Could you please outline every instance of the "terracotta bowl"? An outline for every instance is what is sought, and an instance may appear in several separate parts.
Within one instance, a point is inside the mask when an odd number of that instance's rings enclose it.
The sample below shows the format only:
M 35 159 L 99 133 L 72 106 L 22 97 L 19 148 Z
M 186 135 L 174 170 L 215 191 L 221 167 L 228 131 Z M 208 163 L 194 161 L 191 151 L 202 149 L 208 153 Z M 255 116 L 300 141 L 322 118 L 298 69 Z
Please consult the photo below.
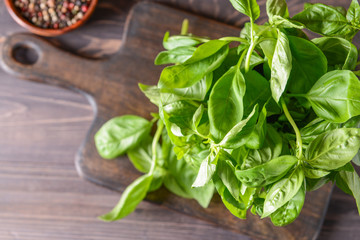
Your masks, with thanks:
M 24 18 L 15 6 L 13 0 L 4 0 L 8 11 L 12 17 L 18 24 L 32 32 L 38 35 L 51 37 L 60 35 L 73 30 L 79 27 L 85 23 L 90 17 L 94 11 L 97 4 L 98 0 L 91 0 L 90 4 L 87 11 L 84 15 L 84 17 L 71 26 L 60 29 L 44 29 L 36 26 Z

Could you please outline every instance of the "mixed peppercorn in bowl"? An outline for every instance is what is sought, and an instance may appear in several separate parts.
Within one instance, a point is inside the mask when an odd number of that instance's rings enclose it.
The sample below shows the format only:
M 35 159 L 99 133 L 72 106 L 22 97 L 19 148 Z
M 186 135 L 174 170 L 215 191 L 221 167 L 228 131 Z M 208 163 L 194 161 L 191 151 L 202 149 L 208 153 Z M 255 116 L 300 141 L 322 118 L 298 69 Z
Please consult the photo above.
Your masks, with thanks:
M 9 12 L 16 22 L 36 34 L 46 36 L 57 36 L 72 30 L 82 25 L 90 17 L 94 10 L 98 0 L 5 0 L 6 5 Z

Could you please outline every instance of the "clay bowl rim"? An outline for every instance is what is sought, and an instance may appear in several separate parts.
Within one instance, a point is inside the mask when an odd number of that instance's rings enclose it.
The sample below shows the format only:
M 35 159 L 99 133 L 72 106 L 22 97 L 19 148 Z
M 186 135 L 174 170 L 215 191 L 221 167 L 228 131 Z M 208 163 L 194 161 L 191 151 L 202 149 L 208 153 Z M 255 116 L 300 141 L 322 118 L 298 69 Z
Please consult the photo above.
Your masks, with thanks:
M 83 18 L 72 25 L 71 26 L 60 29 L 45 29 L 38 27 L 34 25 L 24 18 L 15 6 L 14 4 L 14 0 L 5 0 L 5 4 L 8 11 L 12 17 L 18 24 L 32 32 L 38 35 L 49 37 L 58 36 L 73 30 L 79 27 L 85 23 L 90 17 L 94 11 L 98 2 L 98 0 L 91 0 L 87 12 L 85 13 Z

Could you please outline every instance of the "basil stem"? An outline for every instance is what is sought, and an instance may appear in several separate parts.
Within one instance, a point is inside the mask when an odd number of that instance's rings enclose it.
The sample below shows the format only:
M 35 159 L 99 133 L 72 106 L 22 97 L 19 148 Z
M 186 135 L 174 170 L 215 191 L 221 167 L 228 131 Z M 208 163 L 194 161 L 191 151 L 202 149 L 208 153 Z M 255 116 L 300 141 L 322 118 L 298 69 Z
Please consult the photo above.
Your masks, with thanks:
M 289 112 L 285 102 L 283 99 L 283 98 L 280 99 L 281 105 L 282 107 L 285 115 L 289 122 L 293 128 L 294 131 L 296 135 L 296 143 L 298 150 L 296 155 L 300 160 L 302 157 L 302 149 L 303 147 L 301 135 L 299 130 L 295 122 Z
M 182 25 L 181 31 L 181 35 L 187 35 L 188 31 L 189 23 L 188 19 L 184 19 Z
M 157 144 L 159 140 L 162 133 L 164 127 L 164 123 L 160 120 L 159 121 L 158 127 L 153 139 L 152 144 L 152 164 L 149 173 L 149 175 L 152 175 L 154 173 L 157 162 Z

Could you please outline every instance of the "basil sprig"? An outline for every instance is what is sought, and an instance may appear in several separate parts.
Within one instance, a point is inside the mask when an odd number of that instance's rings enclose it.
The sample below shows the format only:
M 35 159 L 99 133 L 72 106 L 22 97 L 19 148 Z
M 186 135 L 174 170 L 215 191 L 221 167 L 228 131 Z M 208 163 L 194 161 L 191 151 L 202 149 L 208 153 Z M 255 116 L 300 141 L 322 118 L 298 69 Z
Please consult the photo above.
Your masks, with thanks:
M 305 200 L 306 192 L 317 189 L 331 180 L 345 192 L 353 196 L 360 211 L 360 179 L 353 165 L 359 165 L 360 131 L 360 83 L 357 77 L 358 51 L 351 40 L 360 28 L 360 8 L 358 0 L 353 0 L 348 9 L 320 4 L 306 4 L 303 11 L 290 18 L 286 0 L 268 0 L 266 5 L 269 21 L 263 25 L 258 25 L 254 22 L 261 14 L 256 0 L 230 0 L 234 8 L 250 18 L 238 37 L 229 36 L 218 39 L 199 37 L 188 33 L 188 20 L 184 21 L 180 35 L 171 35 L 167 32 L 163 40 L 165 51 L 159 53 L 155 61 L 156 65 L 173 64 L 164 68 L 157 85 L 151 86 L 139 84 L 140 89 L 159 109 L 159 113 L 153 113 L 151 121 L 136 116 L 128 115 L 112 119 L 103 126 L 95 136 L 95 144 L 100 155 L 108 160 L 127 153 L 135 168 L 144 174 L 126 188 L 117 206 L 110 212 L 100 218 L 106 221 L 118 220 L 130 214 L 148 193 L 164 186 L 171 192 L 185 198 L 194 199 L 202 206 L 207 208 L 215 191 L 219 194 L 226 208 L 236 217 L 245 219 L 249 210 L 262 218 L 269 217 L 275 226 L 283 226 L 292 222 L 299 216 Z M 305 33 L 304 28 L 324 36 L 310 41 Z M 157 129 L 153 137 L 149 134 L 156 123 Z

